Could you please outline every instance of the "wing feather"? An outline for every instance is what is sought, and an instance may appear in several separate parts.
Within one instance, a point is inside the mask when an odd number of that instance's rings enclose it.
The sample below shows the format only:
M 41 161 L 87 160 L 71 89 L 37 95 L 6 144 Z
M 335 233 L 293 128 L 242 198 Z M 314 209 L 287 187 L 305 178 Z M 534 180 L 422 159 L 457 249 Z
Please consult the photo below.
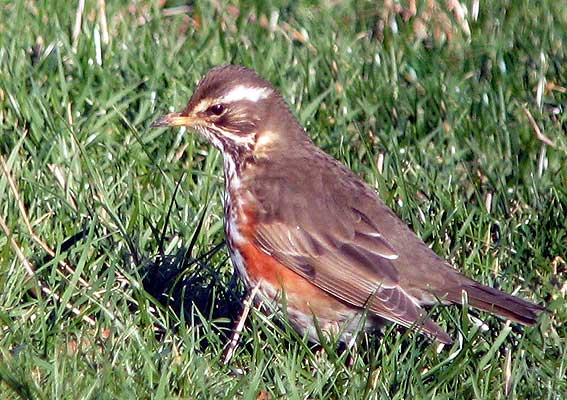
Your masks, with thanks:
M 371 246 L 369 251 L 367 247 L 375 241 L 380 249 L 385 248 L 383 240 L 380 236 L 364 235 L 366 246 L 359 246 L 355 240 L 361 236 L 353 235 L 353 242 L 341 241 L 337 238 L 318 239 L 300 227 L 291 228 L 283 223 L 274 222 L 272 223 L 261 223 L 257 226 L 255 238 L 256 244 L 262 251 L 275 257 L 277 260 L 325 291 L 346 302 L 362 309 L 366 308 L 381 317 L 408 327 L 415 327 L 442 341 L 450 341 L 447 335 L 431 320 L 427 316 L 414 299 L 398 286 L 396 270 L 391 261 L 392 255 L 385 256 Z
M 425 315 L 417 300 L 404 290 L 400 281 L 399 260 L 401 250 L 407 252 L 401 239 L 405 235 L 415 241 L 402 227 L 395 239 L 398 248 L 386 239 L 379 224 L 381 218 L 392 219 L 391 213 L 379 200 L 376 193 L 345 168 L 323 153 L 315 153 L 321 158 L 306 160 L 297 155 L 297 166 L 309 165 L 309 168 L 276 168 L 271 164 L 265 169 L 259 160 L 254 166 L 262 177 L 257 179 L 253 175 L 245 185 L 257 201 L 253 215 L 255 227 L 252 231 L 253 241 L 258 248 L 328 293 L 358 308 L 367 309 L 381 317 L 409 327 L 416 327 L 441 341 L 450 342 L 449 337 L 431 320 Z M 294 164 L 290 159 L 285 159 L 285 165 Z

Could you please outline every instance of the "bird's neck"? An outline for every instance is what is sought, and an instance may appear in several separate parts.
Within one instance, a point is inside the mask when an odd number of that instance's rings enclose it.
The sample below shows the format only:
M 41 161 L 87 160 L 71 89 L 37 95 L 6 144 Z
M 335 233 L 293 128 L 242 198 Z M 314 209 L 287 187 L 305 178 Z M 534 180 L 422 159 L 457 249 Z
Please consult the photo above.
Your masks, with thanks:
M 265 163 L 272 163 L 284 159 L 292 158 L 308 146 L 312 146 L 312 142 L 301 127 L 297 124 L 274 128 L 269 126 L 259 130 L 255 133 L 253 143 L 244 145 L 226 147 L 221 150 L 223 156 L 225 181 L 227 191 L 231 190 L 234 191 L 240 187 L 242 179 L 259 165 L 265 165 Z

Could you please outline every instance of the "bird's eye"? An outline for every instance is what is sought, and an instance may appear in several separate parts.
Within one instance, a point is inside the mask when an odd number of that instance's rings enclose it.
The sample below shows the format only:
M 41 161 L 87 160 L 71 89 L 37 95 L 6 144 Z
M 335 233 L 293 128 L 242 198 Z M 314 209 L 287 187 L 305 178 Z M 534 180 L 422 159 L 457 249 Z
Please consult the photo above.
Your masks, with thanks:
M 209 107 L 208 111 L 213 114 L 219 116 L 224 112 L 225 108 L 222 104 L 215 104 L 210 107 Z

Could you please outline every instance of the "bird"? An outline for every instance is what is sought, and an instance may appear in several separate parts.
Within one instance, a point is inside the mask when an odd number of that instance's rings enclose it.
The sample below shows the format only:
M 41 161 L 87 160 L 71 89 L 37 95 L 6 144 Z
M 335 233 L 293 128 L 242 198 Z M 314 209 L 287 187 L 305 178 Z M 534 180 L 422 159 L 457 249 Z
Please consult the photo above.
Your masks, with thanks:
M 222 153 L 225 185 L 224 200 L 224 230 L 231 263 L 249 291 L 256 290 L 256 302 L 273 305 L 285 314 L 293 328 L 313 342 L 320 343 L 320 333 L 338 334 L 340 342 L 350 341 L 360 330 L 378 330 L 388 323 L 395 323 L 444 344 L 452 344 L 452 338 L 429 315 L 429 307 L 439 305 L 462 304 L 465 292 L 469 305 L 525 325 L 534 325 L 546 308 L 482 284 L 465 276 L 427 246 L 380 198 L 378 192 L 344 165 L 318 147 L 297 120 L 286 101 L 277 89 L 253 70 L 239 65 L 225 65 L 211 68 L 199 82 L 184 110 L 159 117 L 150 127 L 184 127 L 202 137 Z

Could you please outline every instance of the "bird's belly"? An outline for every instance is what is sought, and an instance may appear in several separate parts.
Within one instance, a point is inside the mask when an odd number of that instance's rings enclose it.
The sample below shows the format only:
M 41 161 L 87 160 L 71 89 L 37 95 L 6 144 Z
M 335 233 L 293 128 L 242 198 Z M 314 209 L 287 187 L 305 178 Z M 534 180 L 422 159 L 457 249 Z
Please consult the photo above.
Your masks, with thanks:
M 301 334 L 306 334 L 311 341 L 319 342 L 316 326 L 320 328 L 322 332 L 341 335 L 341 339 L 345 341 L 350 340 L 352 334 L 360 328 L 361 310 L 343 302 L 314 285 L 307 280 L 258 249 L 251 243 L 229 246 L 232 263 L 249 290 L 258 285 L 258 295 L 254 300 L 257 305 L 263 305 L 269 311 L 275 307 L 282 308 L 292 326 Z M 368 325 L 375 325 L 375 321 L 371 320 Z

